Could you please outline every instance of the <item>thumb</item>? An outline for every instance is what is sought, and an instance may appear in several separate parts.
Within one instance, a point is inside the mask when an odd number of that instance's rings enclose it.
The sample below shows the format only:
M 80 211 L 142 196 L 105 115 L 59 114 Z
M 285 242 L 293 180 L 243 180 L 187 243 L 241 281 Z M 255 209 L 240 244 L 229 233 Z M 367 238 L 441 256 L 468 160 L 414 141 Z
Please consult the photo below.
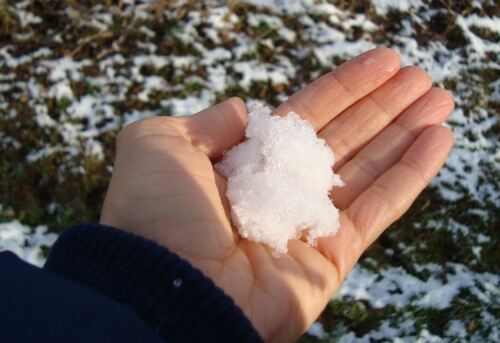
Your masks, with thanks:
M 191 116 L 173 117 L 169 118 L 178 124 L 176 126 L 179 131 L 186 139 L 190 140 L 192 145 L 197 147 L 205 153 L 210 159 L 214 160 L 220 157 L 224 151 L 228 149 L 242 140 L 247 123 L 247 112 L 245 104 L 240 98 L 233 97 Z

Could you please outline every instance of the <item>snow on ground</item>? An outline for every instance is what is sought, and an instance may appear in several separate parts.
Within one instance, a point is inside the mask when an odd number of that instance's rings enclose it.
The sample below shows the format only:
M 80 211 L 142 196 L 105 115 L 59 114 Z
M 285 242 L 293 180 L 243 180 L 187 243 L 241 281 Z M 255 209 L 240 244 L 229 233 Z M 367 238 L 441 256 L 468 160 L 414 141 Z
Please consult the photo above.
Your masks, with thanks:
M 38 226 L 32 230 L 29 226 L 22 225 L 19 221 L 15 220 L 13 221 L 0 223 L 0 251 L 7 250 L 11 251 L 26 261 L 37 266 L 42 266 L 45 260 L 45 257 L 42 252 L 42 247 L 48 248 L 55 242 L 57 235 L 53 233 L 49 233 L 46 226 Z
M 379 45 L 391 46 L 401 54 L 403 65 L 416 64 L 429 71 L 436 84 L 452 90 L 457 104 L 448 124 L 456 135 L 456 145 L 444 169 L 407 215 L 373 245 L 304 340 L 353 342 L 386 341 L 499 341 L 499 299 L 498 237 L 500 197 L 499 102 L 500 8 L 493 1 L 479 0 L 461 2 L 372 0 L 348 2 L 257 0 L 226 3 L 216 0 L 182 1 L 161 5 L 160 0 L 125 1 L 115 6 L 96 4 L 93 8 L 77 2 L 35 2 L 27 0 L 6 5 L 14 19 L 12 28 L 0 23 L 0 202 L 0 250 L 9 249 L 33 263 L 43 264 L 42 246 L 50 246 L 61 229 L 75 221 L 96 220 L 109 175 L 116 131 L 125 123 L 156 115 L 186 115 L 233 95 L 274 106 L 309 81 L 358 53 Z
M 462 292 L 468 292 L 481 301 L 490 302 L 498 307 L 500 276 L 489 273 L 475 273 L 462 264 L 449 263 L 445 267 L 451 271 L 444 273 L 442 266 L 432 264 L 415 266 L 420 272 L 424 271 L 429 274 L 423 279 L 410 274 L 400 267 L 392 267 L 380 270 L 374 273 L 360 267 L 355 268 L 349 278 L 343 285 L 338 294 L 341 298 L 347 296 L 351 297 L 357 300 L 366 300 L 374 308 L 383 308 L 389 306 L 400 308 L 406 306 L 412 306 L 424 308 L 443 309 L 451 307 L 454 300 Z

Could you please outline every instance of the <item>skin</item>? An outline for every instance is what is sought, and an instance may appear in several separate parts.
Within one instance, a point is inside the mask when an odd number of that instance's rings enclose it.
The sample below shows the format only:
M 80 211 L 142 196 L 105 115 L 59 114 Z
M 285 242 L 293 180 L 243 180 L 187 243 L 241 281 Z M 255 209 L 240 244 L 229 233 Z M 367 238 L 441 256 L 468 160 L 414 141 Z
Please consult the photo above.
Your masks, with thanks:
M 311 247 L 301 240 L 290 241 L 288 254 L 275 259 L 269 247 L 240 238 L 231 223 L 229 206 L 225 194 L 226 180 L 212 168 L 223 152 L 243 140 L 247 114 L 244 103 L 239 98 L 231 98 L 192 116 L 149 118 L 127 126 L 118 134 L 116 159 L 112 178 L 103 208 L 101 222 L 150 239 L 177 253 L 202 271 L 234 299 L 266 342 L 290 342 L 296 340 L 319 315 L 361 255 L 378 236 L 404 213 L 441 168 L 453 144 L 453 136 L 449 129 L 441 125 L 453 108 L 453 99 L 446 90 L 431 87 L 431 77 L 415 66 L 401 68 L 398 54 L 388 48 L 377 48 L 348 61 L 297 92 L 275 110 L 279 116 L 294 111 L 310 122 L 336 154 L 335 172 L 340 174 L 346 185 L 333 191 L 332 200 L 341 211 L 341 228 L 335 236 L 320 239 L 315 247 Z

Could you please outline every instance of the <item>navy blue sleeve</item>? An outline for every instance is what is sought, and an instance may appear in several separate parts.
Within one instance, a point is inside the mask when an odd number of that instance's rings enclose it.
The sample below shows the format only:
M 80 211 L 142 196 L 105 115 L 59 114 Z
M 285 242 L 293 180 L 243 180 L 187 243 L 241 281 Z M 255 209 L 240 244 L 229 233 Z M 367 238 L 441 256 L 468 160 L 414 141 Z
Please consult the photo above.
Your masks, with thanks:
M 162 343 L 161 338 L 155 333 L 128 307 L 112 300 L 96 291 L 58 275 L 38 268 L 23 261 L 11 252 L 0 252 L 0 342 L 73 342 L 77 343 L 98 342 L 137 342 Z
M 114 228 L 95 224 L 80 224 L 66 230 L 55 243 L 44 268 L 46 272 L 56 273 L 81 284 L 129 308 L 166 342 L 263 342 L 258 334 L 244 314 L 229 297 L 208 278 L 182 258 L 153 242 Z

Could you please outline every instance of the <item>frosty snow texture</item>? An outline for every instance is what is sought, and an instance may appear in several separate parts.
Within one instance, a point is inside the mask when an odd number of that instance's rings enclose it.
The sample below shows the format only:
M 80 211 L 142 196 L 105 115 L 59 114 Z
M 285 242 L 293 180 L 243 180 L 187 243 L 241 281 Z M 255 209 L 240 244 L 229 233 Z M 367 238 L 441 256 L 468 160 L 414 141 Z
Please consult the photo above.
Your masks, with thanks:
M 242 237 L 271 246 L 277 254 L 286 253 L 288 240 L 300 238 L 303 231 L 307 229 L 307 240 L 310 245 L 314 244 L 317 238 L 335 235 L 339 227 L 339 214 L 329 198 L 329 193 L 333 187 L 343 185 L 340 177 L 333 172 L 334 155 L 323 139 L 318 138 L 313 128 L 308 122 L 301 119 L 297 113 L 291 112 L 286 117 L 272 116 L 270 109 L 260 106 L 249 112 L 248 125 L 245 132 L 246 140 L 225 153 L 224 160 L 215 166 L 228 179 L 227 196 L 231 205 L 231 213 L 233 222 Z

